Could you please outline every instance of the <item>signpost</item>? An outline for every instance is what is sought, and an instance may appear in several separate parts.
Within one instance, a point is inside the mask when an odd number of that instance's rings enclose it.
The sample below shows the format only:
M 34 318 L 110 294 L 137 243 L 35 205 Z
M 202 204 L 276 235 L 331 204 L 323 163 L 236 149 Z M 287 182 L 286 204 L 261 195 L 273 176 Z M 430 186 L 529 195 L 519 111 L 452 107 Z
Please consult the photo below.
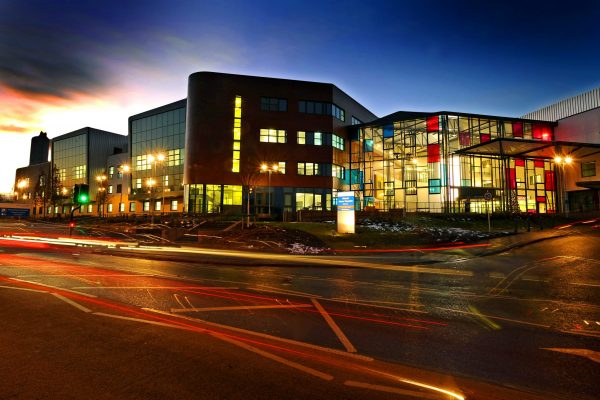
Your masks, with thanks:
M 354 192 L 338 192 L 337 203 L 337 233 L 348 233 L 355 234 L 355 203 Z
M 490 202 L 492 201 L 493 197 L 492 193 L 490 191 L 486 191 L 484 195 L 484 198 L 486 202 L 486 207 L 488 223 L 488 232 L 491 232 L 491 228 L 490 209 Z

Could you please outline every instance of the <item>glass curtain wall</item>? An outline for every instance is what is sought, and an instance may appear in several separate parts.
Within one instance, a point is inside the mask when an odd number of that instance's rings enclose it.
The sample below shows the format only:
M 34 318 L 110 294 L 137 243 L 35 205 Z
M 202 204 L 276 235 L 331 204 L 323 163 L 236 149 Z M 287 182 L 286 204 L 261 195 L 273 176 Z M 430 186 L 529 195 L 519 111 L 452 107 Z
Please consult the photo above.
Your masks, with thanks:
M 401 209 L 412 212 L 485 212 L 489 206 L 492 211 L 513 211 L 518 207 L 521 212 L 552 212 L 556 211 L 554 165 L 549 160 L 505 157 L 501 155 L 456 155 L 457 150 L 493 140 L 497 137 L 548 141 L 552 139 L 552 127 L 541 124 L 533 124 L 520 121 L 504 121 L 474 116 L 436 115 L 394 122 L 387 125 L 360 128 L 359 139 L 350 143 L 350 169 L 347 177 L 351 190 L 361 192 L 359 208 L 384 210 Z M 485 199 L 486 192 L 493 197 L 488 203 Z

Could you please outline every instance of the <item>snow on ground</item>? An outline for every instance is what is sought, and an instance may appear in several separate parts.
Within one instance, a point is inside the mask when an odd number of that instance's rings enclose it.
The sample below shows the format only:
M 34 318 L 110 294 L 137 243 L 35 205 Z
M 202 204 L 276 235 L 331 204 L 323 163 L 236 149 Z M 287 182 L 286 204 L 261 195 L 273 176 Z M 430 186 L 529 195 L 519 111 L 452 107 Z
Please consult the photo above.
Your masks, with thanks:
M 303 244 L 299 243 L 292 243 L 288 250 L 290 254 L 320 254 L 324 252 L 328 251 L 328 249 L 316 247 L 307 246 Z
M 379 222 L 366 220 L 357 226 L 372 231 L 398 233 L 408 233 L 421 234 L 430 236 L 439 242 L 444 241 L 452 242 L 461 241 L 473 241 L 510 234 L 507 232 L 489 232 L 475 231 L 461 228 L 447 227 L 424 227 L 401 223 Z

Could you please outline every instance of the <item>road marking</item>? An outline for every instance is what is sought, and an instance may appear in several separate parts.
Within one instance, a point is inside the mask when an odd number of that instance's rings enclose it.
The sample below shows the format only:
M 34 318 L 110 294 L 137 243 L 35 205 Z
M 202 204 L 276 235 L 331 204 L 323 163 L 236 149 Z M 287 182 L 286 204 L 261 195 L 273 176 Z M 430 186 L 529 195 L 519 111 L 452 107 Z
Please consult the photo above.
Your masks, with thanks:
M 184 298 L 190 307 L 191 308 L 195 308 L 193 304 L 191 302 L 187 296 L 184 296 Z
M 94 312 L 93 315 L 103 316 L 112 318 L 132 321 L 161 326 L 174 328 L 184 330 L 200 332 L 206 332 L 206 330 L 201 328 L 193 329 L 188 327 L 171 324 L 155 321 L 136 318 L 104 313 L 100 312 Z
M 84 312 L 89 313 L 91 312 L 91 310 L 68 298 L 61 295 L 57 293 L 51 293 L 52 295 L 61 300 L 80 310 Z
M 439 396 L 437 395 L 426 393 L 407 390 L 394 387 L 381 385 L 377 385 L 349 380 L 344 382 L 344 385 L 352 387 L 362 388 L 371 390 L 397 394 L 421 398 L 430 399 L 439 399 Z
M 234 287 L 219 287 L 197 286 L 79 286 L 77 287 L 72 287 L 72 289 L 77 289 L 81 290 L 90 289 L 105 289 L 109 290 L 122 289 L 141 289 L 145 290 L 150 289 L 161 289 L 170 290 L 185 289 L 208 290 L 235 290 L 240 288 Z
M 184 310 L 188 308 L 180 301 L 178 294 L 177 296 L 177 294 L 173 294 L 173 296 L 177 302 Z
M 356 348 L 351 344 L 347 337 L 327 312 L 316 299 L 312 298 L 311 300 L 321 315 L 322 315 L 326 322 L 333 331 L 340 341 L 344 346 L 348 352 L 354 353 L 357 352 Z
M 333 354 L 340 355 L 365 361 L 373 361 L 373 358 L 370 357 L 321 346 L 275 336 L 267 334 L 230 326 L 207 321 L 178 314 L 173 314 L 165 311 L 148 308 L 143 308 L 143 310 L 165 315 L 171 316 L 211 326 L 260 337 L 263 338 L 290 344 L 321 351 Z
M 587 349 L 565 348 L 541 348 L 549 351 L 564 353 L 579 356 L 587 358 L 596 363 L 600 363 L 600 352 L 595 351 Z
M 547 325 L 540 324 L 524 321 L 490 315 L 484 314 L 477 314 L 472 312 L 453 309 L 440 307 L 436 307 L 437 309 L 454 312 L 462 314 L 466 314 L 476 316 L 483 316 L 488 318 L 506 321 L 511 322 L 528 325 L 546 328 L 551 328 Z
M 600 287 L 600 284 L 592 284 L 586 283 L 574 282 L 570 282 L 568 283 L 572 285 L 585 286 L 596 287 Z
M 80 295 L 92 298 L 97 298 L 97 296 L 86 293 L 59 287 L 49 285 L 37 282 L 24 280 L 15 278 L 9 278 L 9 279 L 34 285 L 37 285 L 50 288 L 57 290 L 69 292 Z
M 171 312 L 175 313 L 180 312 L 193 312 L 216 311 L 228 311 L 243 310 L 266 309 L 273 309 L 292 308 L 309 307 L 313 306 L 309 304 L 285 305 L 275 305 L 253 306 L 234 306 L 216 307 L 194 308 L 187 308 L 182 304 L 180 303 L 183 308 L 171 308 Z
M 333 380 L 333 376 L 289 360 L 268 352 L 221 334 L 210 332 L 211 335 L 229 343 L 237 346 L 257 354 L 295 369 L 299 370 L 327 381 Z
M 3 288 L 17 290 L 33 292 L 42 293 L 48 293 L 47 291 L 32 289 L 18 287 L 14 287 L 8 286 L 0 285 L 0 288 Z

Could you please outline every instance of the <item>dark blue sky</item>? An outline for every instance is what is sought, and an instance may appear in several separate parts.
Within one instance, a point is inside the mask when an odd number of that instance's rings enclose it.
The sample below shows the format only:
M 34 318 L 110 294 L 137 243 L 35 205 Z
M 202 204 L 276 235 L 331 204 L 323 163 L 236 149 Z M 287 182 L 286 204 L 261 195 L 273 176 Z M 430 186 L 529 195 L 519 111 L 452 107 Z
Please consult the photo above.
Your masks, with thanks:
M 517 116 L 600 85 L 599 28 L 600 6 L 592 1 L 554 2 L 550 1 L 490 2 L 482 1 L 228 1 L 166 0 L 152 1 L 80 1 L 0 0 L 0 134 L 10 136 L 23 148 L 6 155 L 18 165 L 26 165 L 28 137 L 42 129 L 52 137 L 87 125 L 126 134 L 127 116 L 186 97 L 187 76 L 194 71 L 207 70 L 329 82 L 334 83 L 379 116 L 402 110 L 449 110 L 496 115 Z

